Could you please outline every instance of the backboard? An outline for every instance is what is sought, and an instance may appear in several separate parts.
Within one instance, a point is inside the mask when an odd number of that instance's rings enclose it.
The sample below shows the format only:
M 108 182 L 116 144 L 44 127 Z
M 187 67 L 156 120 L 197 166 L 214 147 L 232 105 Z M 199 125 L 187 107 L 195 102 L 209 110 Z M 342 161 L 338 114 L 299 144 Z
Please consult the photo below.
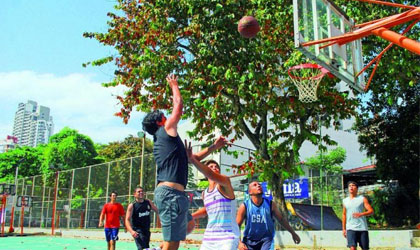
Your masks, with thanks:
M 305 47 L 301 45 L 306 42 L 337 36 L 354 30 L 354 23 L 342 10 L 329 0 L 293 0 L 294 22 L 294 34 L 295 46 L 307 57 L 316 62 L 336 76 L 348 84 L 358 92 L 363 92 L 365 83 L 363 73 L 357 78 L 357 74 L 363 69 L 362 46 L 360 39 L 340 46 L 336 45 L 331 46 L 321 49 L 321 45 L 307 46 Z

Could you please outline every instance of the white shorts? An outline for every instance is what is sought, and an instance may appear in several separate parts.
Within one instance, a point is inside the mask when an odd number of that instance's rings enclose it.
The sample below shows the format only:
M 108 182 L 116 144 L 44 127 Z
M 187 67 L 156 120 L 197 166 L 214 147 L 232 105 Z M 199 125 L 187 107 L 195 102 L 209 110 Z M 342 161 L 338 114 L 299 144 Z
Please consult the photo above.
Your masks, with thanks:
M 239 238 L 235 238 L 235 239 L 224 240 L 218 241 L 203 241 L 202 246 L 201 244 L 200 250 L 237 250 L 239 242 Z

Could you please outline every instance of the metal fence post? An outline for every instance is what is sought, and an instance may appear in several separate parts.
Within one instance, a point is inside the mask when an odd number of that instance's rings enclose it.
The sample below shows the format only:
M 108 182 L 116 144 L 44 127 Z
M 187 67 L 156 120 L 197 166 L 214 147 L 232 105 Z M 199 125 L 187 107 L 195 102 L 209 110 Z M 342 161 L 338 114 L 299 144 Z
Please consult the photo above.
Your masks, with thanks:
M 86 200 L 85 205 L 85 222 L 84 220 L 85 224 L 84 226 L 85 230 L 87 228 L 88 214 L 88 207 L 89 199 L 90 185 L 91 169 L 91 167 L 89 167 L 88 179 L 87 192 Z
M 42 228 L 44 221 L 44 207 L 45 191 L 46 181 L 46 177 L 45 175 L 41 176 L 43 177 L 43 189 L 42 193 L 41 208 L 41 217 L 40 228 Z
M 53 207 L 51 223 L 52 231 L 51 235 L 54 235 L 55 226 L 55 222 L 56 206 L 58 192 L 59 182 L 59 171 L 56 171 L 56 176 L 55 183 L 54 194 Z
M 110 168 L 110 162 L 108 162 L 107 176 L 106 189 L 106 203 L 108 203 L 109 191 L 109 184 Z
M 34 193 L 35 181 L 35 177 L 34 175 L 32 182 L 32 189 L 31 196 L 33 200 Z M 32 209 L 29 209 L 29 228 L 31 228 L 32 213 Z
M 71 185 L 69 195 L 69 202 L 68 206 L 69 206 L 68 212 L 67 229 L 71 228 L 70 227 L 71 221 L 71 214 L 72 206 L 71 202 L 72 198 L 72 194 L 74 182 L 74 177 L 75 171 L 73 168 L 72 173 Z
M 130 158 L 130 168 L 129 179 L 128 198 L 128 203 L 132 202 L 131 201 L 131 197 L 130 193 L 131 194 L 132 178 L 132 166 L 133 158 Z

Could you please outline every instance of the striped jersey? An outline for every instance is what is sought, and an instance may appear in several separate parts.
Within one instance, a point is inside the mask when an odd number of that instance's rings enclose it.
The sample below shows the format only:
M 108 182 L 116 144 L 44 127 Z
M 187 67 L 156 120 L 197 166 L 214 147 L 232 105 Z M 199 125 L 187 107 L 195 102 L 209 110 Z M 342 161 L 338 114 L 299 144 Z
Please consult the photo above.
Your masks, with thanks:
M 215 250 L 213 249 L 222 250 L 237 249 L 240 235 L 239 227 L 236 222 L 236 218 L 237 204 L 235 199 L 231 200 L 223 196 L 218 189 L 218 184 L 210 193 L 207 188 L 204 192 L 204 203 L 208 218 L 208 223 L 202 241 L 201 250 L 208 249 Z

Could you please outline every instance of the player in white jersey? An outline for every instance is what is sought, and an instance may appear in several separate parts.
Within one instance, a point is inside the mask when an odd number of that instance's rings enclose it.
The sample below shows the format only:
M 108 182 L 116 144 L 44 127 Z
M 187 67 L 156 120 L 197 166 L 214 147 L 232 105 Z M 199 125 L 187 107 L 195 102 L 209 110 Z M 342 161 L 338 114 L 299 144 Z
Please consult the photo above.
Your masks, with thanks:
M 372 215 L 374 211 L 373 210 L 366 197 L 357 194 L 358 192 L 358 186 L 356 182 L 350 181 L 348 184 L 349 197 L 343 199 L 343 211 L 342 222 L 343 236 L 347 238 L 348 243 L 348 247 L 352 250 L 357 250 L 357 242 L 360 246 L 363 250 L 369 249 L 369 245 L 368 228 L 366 218 L 366 216 Z
M 216 161 L 212 160 L 208 161 L 204 164 L 199 161 L 192 155 L 190 145 L 187 150 L 191 162 L 209 179 L 209 186 L 203 193 L 204 207 L 192 214 L 194 219 L 202 218 L 208 215 L 208 222 L 200 250 L 236 250 L 239 242 L 240 232 L 239 228 L 236 222 L 236 202 L 233 188 L 230 181 L 229 177 L 220 174 L 220 166 Z

